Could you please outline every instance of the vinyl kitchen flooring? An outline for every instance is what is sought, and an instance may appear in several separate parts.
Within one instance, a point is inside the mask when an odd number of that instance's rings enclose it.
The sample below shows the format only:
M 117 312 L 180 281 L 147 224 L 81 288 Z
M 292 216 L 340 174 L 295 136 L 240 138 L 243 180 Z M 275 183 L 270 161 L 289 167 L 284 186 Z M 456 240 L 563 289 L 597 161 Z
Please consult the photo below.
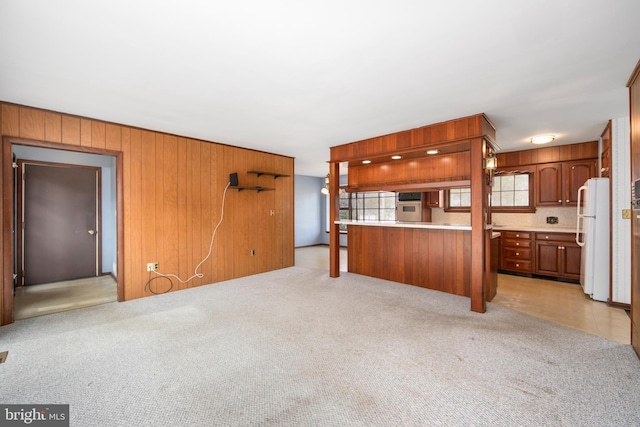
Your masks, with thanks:
M 580 285 L 541 279 L 499 274 L 498 279 L 497 295 L 490 304 L 494 304 L 611 340 L 625 344 L 630 344 L 630 331 L 631 325 L 630 318 L 623 309 L 610 307 L 605 303 L 592 300 L 583 293 Z M 313 246 L 295 249 L 296 265 L 314 268 L 324 268 L 329 269 L 329 251 L 328 246 Z M 340 271 L 347 271 L 347 253 L 346 248 L 341 248 L 341 256 Z
M 492 303 L 556 323 L 624 344 L 630 344 L 630 336 L 631 322 L 629 317 L 623 309 L 608 306 L 606 303 L 592 300 L 584 294 L 580 285 L 541 279 L 499 274 L 497 294 Z

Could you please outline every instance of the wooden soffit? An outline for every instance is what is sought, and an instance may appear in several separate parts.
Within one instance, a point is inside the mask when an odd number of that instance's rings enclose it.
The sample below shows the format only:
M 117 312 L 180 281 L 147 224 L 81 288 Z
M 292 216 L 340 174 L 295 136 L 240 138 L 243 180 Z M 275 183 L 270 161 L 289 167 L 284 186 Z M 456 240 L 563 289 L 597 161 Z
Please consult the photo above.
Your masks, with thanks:
M 432 149 L 438 149 L 440 154 L 449 154 L 460 152 L 469 151 L 471 140 L 483 138 L 495 149 L 495 128 L 484 113 L 472 116 L 466 117 L 399 132 L 391 134 L 331 147 L 331 162 L 348 162 L 352 164 L 362 164 L 362 160 L 369 160 L 372 164 L 388 162 L 391 155 L 401 155 L 403 159 L 409 159 L 427 156 L 426 151 Z

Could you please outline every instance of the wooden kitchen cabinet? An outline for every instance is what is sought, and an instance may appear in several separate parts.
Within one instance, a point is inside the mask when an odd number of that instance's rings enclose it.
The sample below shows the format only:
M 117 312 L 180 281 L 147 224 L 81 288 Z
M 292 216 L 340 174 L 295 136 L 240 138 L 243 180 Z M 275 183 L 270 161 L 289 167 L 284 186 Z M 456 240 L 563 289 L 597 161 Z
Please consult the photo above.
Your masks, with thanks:
M 596 160 L 594 159 L 581 160 L 568 162 L 540 164 L 536 166 L 535 190 L 536 206 L 576 206 L 578 189 L 583 185 L 585 181 L 595 176 Z
M 535 190 L 536 206 L 555 206 L 562 205 L 562 163 L 550 163 L 536 166 L 535 185 Z
M 580 280 L 581 248 L 575 242 L 575 235 L 572 233 L 543 233 L 537 232 L 535 235 L 535 274 L 557 277 L 563 279 Z
M 501 231 L 502 245 L 501 270 L 518 273 L 531 274 L 533 271 L 533 254 L 532 233 L 528 232 L 514 231 Z
M 424 193 L 424 197 L 426 201 L 426 207 L 432 207 L 430 208 L 437 207 L 441 207 L 440 204 L 440 191 L 430 191 Z

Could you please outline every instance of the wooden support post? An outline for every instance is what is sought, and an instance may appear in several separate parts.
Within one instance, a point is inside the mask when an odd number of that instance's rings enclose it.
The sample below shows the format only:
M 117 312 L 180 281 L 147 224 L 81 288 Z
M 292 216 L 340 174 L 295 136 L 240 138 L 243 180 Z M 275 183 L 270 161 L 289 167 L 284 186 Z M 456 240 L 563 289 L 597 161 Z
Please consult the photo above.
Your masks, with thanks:
M 330 163 L 329 180 L 329 204 L 330 202 L 329 217 L 330 247 L 330 277 L 340 277 L 340 240 L 339 225 L 335 224 L 335 221 L 339 219 L 339 190 L 340 186 L 339 165 L 338 161 Z
M 486 312 L 485 289 L 485 276 L 484 272 L 485 256 L 485 218 L 484 214 L 486 207 L 487 201 L 485 197 L 485 181 L 483 159 L 486 148 L 486 144 L 483 138 L 471 140 L 470 154 L 471 192 L 471 244 L 472 248 L 471 259 L 471 284 L 470 288 L 471 306 L 471 310 L 477 312 L 482 313 Z
M 2 286 L 0 290 L 3 294 L 0 300 L 2 305 L 0 325 L 5 325 L 13 322 L 13 294 L 14 286 L 12 257 L 11 257 L 13 241 L 12 234 L 13 225 L 12 220 L 13 200 L 12 202 L 13 186 L 13 176 L 11 144 L 6 136 L 2 141 L 2 151 L 0 155 L 0 162 L 2 169 L 2 199 L 0 203 L 2 222 L 2 230 L 0 234 L 2 238 L 2 246 L 0 249 L 3 265 Z

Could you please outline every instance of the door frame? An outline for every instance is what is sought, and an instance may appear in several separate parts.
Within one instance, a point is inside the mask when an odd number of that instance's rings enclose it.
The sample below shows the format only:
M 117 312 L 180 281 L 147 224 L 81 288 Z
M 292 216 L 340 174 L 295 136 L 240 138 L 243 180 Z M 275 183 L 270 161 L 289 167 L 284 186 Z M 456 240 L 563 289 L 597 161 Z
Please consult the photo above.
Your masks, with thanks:
M 14 291 L 13 232 L 14 204 L 13 195 L 14 183 L 12 151 L 12 145 L 21 145 L 60 150 L 113 156 L 116 160 L 116 200 L 117 272 L 116 276 L 117 288 L 117 300 L 120 302 L 124 301 L 124 232 L 123 219 L 124 215 L 123 180 L 123 151 L 118 151 L 47 142 L 7 136 L 2 136 L 2 160 L 1 164 L 2 176 L 2 209 L 3 217 L 2 230 L 3 240 L 2 244 L 3 264 L 2 290 L 3 298 L 3 314 L 0 325 L 13 323 L 14 305 Z
M 24 166 L 31 165 L 72 168 L 92 169 L 96 171 L 96 225 L 97 229 L 96 244 L 96 258 L 94 261 L 96 268 L 96 277 L 102 275 L 102 217 L 101 213 L 102 197 L 102 193 L 101 189 L 102 179 L 101 168 L 96 166 L 90 166 L 41 161 L 25 159 L 17 159 L 18 170 L 17 189 L 17 213 L 15 221 L 16 227 L 15 237 L 17 242 L 16 258 L 17 256 L 17 271 L 13 274 L 17 274 L 15 286 L 24 286 L 24 228 L 21 226 L 24 215 L 24 179 L 21 179 L 21 174 Z

